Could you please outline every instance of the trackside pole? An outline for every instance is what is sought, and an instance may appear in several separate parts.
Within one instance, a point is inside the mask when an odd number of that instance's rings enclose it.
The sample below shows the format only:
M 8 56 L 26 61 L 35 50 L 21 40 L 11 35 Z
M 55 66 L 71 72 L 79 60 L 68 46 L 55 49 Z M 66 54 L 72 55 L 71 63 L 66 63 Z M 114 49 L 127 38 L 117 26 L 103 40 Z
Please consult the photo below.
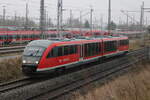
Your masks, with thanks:
M 150 46 L 148 46 L 148 60 L 150 60 Z

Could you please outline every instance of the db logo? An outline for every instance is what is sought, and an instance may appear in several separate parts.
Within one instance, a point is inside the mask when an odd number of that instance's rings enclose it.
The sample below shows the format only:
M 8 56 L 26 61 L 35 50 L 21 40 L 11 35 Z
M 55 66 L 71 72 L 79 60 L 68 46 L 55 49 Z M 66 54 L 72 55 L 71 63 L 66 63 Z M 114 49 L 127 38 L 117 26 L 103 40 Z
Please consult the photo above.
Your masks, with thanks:
M 60 63 L 62 63 L 62 60 L 59 60 Z

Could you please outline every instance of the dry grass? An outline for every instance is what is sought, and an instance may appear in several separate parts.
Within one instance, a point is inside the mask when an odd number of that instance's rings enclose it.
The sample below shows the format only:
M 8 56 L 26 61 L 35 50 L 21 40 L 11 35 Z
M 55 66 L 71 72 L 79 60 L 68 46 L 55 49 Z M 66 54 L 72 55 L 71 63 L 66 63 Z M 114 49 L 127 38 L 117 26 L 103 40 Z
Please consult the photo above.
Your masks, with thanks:
M 113 80 L 114 81 L 109 82 L 103 86 L 101 87 L 95 88 L 91 90 L 92 89 L 88 90 L 91 91 L 85 95 L 84 96 L 79 94 L 78 92 L 74 93 L 75 99 L 73 100 L 150 100 L 150 63 L 144 64 L 146 63 L 141 63 L 143 64 L 136 65 L 137 69 L 135 69 L 127 74 L 118 78 Z
M 141 46 L 141 41 L 139 40 L 130 40 L 130 42 L 129 49 L 132 50 L 136 50 L 140 48 Z
M 143 43 L 143 40 L 141 38 L 137 39 L 130 40 L 130 41 L 129 44 L 130 42 L 129 49 L 132 50 L 136 50 L 141 48 L 142 47 L 144 46 L 142 45 L 149 46 L 150 46 L 150 34 L 146 34 L 144 38 L 145 43 Z
M 0 61 L 0 82 L 3 82 L 15 79 L 22 77 L 21 66 L 21 58 L 19 57 L 16 58 L 14 59 L 15 58 Z
M 11 53 L 9 54 L 0 54 L 0 57 L 13 56 L 17 56 L 15 55 L 21 56 L 23 54 L 21 53 Z

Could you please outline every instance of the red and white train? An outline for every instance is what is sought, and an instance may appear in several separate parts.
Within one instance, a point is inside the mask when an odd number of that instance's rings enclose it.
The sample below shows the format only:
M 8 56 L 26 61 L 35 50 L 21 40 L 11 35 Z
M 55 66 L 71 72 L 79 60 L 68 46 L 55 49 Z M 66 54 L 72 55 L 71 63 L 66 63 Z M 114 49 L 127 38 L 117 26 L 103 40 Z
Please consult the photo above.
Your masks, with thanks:
M 35 40 L 28 44 L 24 51 L 23 56 L 22 63 L 23 61 L 22 67 L 23 73 L 27 74 L 27 75 L 31 74 L 44 73 L 66 68 L 74 67 L 81 64 L 86 63 L 92 62 L 97 60 L 101 60 L 104 57 L 110 57 L 118 55 L 126 54 L 128 52 L 129 46 L 129 42 L 128 37 L 120 36 L 116 37 L 110 36 L 104 36 L 106 37 L 102 37 L 83 39 L 74 39 L 52 40 Z

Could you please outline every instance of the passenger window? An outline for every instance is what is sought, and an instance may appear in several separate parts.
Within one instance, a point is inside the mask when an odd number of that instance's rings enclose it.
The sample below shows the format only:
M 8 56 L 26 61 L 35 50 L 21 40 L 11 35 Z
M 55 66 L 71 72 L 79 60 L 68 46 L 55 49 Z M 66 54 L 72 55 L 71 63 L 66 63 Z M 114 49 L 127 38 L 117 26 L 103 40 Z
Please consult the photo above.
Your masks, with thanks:
M 100 43 L 87 43 L 89 44 L 85 44 L 84 47 L 84 53 L 85 57 L 98 55 L 99 54 L 101 53 L 101 48 Z
M 65 46 L 61 47 L 63 46 L 53 48 L 49 53 L 47 57 L 48 58 L 55 57 L 64 56 L 74 54 L 78 53 L 77 52 L 77 45 L 72 46 L 74 45 L 70 46 Z
M 120 45 L 122 46 L 130 44 L 129 43 L 129 41 L 127 40 L 120 40 Z
M 118 50 L 117 49 L 117 42 L 115 41 L 108 41 L 104 43 L 104 48 L 105 52 L 110 52 Z
M 70 54 L 76 54 L 77 52 L 77 45 L 73 45 L 68 47 L 70 47 L 69 55 Z
M 74 54 L 74 51 L 75 47 L 74 46 L 70 46 L 70 49 L 69 54 Z
M 70 50 L 68 49 L 70 49 L 69 46 L 64 46 L 64 55 L 68 55 Z

